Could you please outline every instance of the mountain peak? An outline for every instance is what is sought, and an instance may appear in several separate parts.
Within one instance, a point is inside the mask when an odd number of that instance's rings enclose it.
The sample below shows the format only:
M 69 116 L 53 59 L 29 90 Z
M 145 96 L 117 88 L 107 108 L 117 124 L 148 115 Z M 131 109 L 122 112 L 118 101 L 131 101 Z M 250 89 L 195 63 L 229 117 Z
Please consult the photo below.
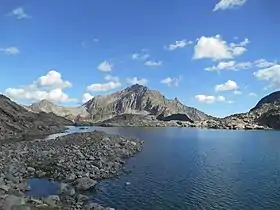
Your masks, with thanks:
M 34 104 L 48 105 L 54 105 L 54 103 L 46 99 L 44 99 L 40 101 Z
M 131 86 L 126 88 L 125 90 L 127 91 L 138 92 L 143 92 L 141 91 L 146 90 L 149 88 L 143 85 L 137 84 L 138 83 L 135 84 Z

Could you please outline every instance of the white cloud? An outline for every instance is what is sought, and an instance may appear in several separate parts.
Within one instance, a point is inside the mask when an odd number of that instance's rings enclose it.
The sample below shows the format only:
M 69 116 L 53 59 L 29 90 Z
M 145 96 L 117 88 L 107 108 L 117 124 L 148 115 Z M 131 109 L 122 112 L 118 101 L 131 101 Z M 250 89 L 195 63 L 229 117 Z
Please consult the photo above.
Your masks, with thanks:
M 252 92 L 248 94 L 250 95 L 248 96 L 256 97 L 257 95 L 258 94 Z
M 106 75 L 104 79 L 108 81 L 118 82 L 119 80 L 120 79 L 116 76 L 108 75 Z
M 254 75 L 257 79 L 261 80 L 265 80 L 269 82 L 270 83 L 270 87 L 275 87 L 279 88 L 280 86 L 280 64 L 276 64 L 272 66 L 271 67 L 254 72 Z
M 224 91 L 237 90 L 238 88 L 238 86 L 236 82 L 231 80 L 228 80 L 226 83 L 217 85 L 215 87 L 215 91 L 217 92 Z
M 50 70 L 46 75 L 40 77 L 37 81 L 38 86 L 44 87 L 48 87 L 53 89 L 56 88 L 62 89 L 67 88 L 72 86 L 72 84 L 68 81 L 64 81 L 60 73 L 54 70 Z
M 67 81 L 62 81 L 60 73 L 57 72 L 53 70 L 54 71 L 49 71 L 46 75 L 39 78 L 31 84 L 29 85 L 23 86 L 19 88 L 8 88 L 5 90 L 5 94 L 9 97 L 16 101 L 21 101 L 36 102 L 45 99 L 54 102 L 59 102 L 57 103 L 76 101 L 76 99 L 69 98 L 67 94 L 63 92 L 63 89 L 71 86 L 71 83 Z
M 97 69 L 101 71 L 106 71 L 104 72 L 112 71 L 113 67 L 113 65 L 109 63 L 109 62 L 105 60 L 106 61 L 104 61 L 98 65 Z
M 11 55 L 15 55 L 20 53 L 20 51 L 17 47 L 11 46 L 13 47 L 1 48 L 0 47 L 0 52 L 3 52 L 4 54 Z
M 228 104 L 231 104 L 236 103 L 234 101 L 230 100 L 227 101 Z
M 93 98 L 95 97 L 89 93 L 84 93 L 82 97 L 82 102 L 83 104 L 87 102 Z
M 144 65 L 152 67 L 161 66 L 162 65 L 162 61 L 157 61 L 149 60 L 145 62 Z
M 265 68 L 273 66 L 278 62 L 271 62 L 267 61 L 264 59 L 258 59 L 260 60 L 256 60 L 254 63 L 257 67 L 261 68 Z
M 110 75 L 106 75 L 108 76 L 105 76 L 105 80 L 109 81 L 105 83 L 98 83 L 92 84 L 88 86 L 87 85 L 87 90 L 93 92 L 104 92 L 115 89 L 121 86 L 121 84 L 118 77 L 114 77 Z
M 220 96 L 204 95 L 197 95 L 196 94 L 195 99 L 198 101 L 202 103 L 206 103 L 210 104 L 216 102 L 222 102 L 226 101 L 226 98 L 224 96 Z
M 213 11 L 222 10 L 231 9 L 240 7 L 245 4 L 247 0 L 220 0 L 220 2 L 214 7 Z
M 99 39 L 95 38 L 93 38 L 93 42 L 99 42 Z
M 32 17 L 28 15 L 24 10 L 24 8 L 20 7 L 17 8 L 11 11 L 13 12 L 9 13 L 10 16 L 14 16 L 15 18 L 20 20 L 23 19 L 31 18 Z
M 241 95 L 243 93 L 241 91 L 237 90 L 236 90 L 232 93 L 235 95 Z
M 144 78 L 140 78 L 135 77 L 131 78 L 127 78 L 126 81 L 126 82 L 131 85 L 137 84 L 142 85 L 146 85 L 148 82 L 148 80 Z
M 236 61 L 221 61 L 223 62 L 219 62 L 216 66 L 209 67 L 204 69 L 207 71 L 213 71 L 228 70 L 232 70 L 236 71 L 246 69 L 248 69 L 252 67 L 252 63 L 250 62 L 244 62 L 236 63 Z
M 138 53 L 133 53 L 131 57 L 133 61 L 134 60 L 142 60 L 143 61 L 149 58 L 151 56 L 146 52 L 142 52 Z
M 171 51 L 172 51 L 178 48 L 183 48 L 189 45 L 193 44 L 193 42 L 191 41 L 187 41 L 185 38 L 184 40 L 176 41 L 174 41 L 176 42 L 169 45 L 166 47 L 165 48 Z
M 202 37 L 198 39 L 197 43 L 194 48 L 194 52 L 193 59 L 196 59 L 209 58 L 213 60 L 231 59 L 235 57 L 239 56 L 245 52 L 246 50 L 245 45 L 249 44 L 249 40 L 247 39 L 240 43 L 231 43 L 229 44 L 225 41 L 224 41 L 220 35 L 217 35 L 213 37 L 208 37 L 202 36 Z
M 216 99 L 216 101 L 221 102 L 225 101 L 226 100 L 224 96 L 217 96 Z
M 180 82 L 182 78 L 180 77 L 176 77 L 170 78 L 172 77 L 168 77 L 166 78 L 162 80 L 161 79 L 161 83 L 166 85 L 170 87 L 171 86 L 173 86 L 178 87 Z

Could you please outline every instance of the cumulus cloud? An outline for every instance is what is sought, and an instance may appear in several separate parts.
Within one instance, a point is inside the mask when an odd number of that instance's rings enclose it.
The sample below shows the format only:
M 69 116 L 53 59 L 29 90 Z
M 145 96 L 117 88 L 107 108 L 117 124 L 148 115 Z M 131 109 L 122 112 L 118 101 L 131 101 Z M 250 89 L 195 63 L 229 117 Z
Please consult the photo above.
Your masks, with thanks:
M 148 80 L 144 78 L 140 78 L 135 77 L 131 78 L 127 78 L 126 81 L 126 82 L 131 85 L 137 84 L 142 85 L 146 85 L 148 82 Z
M 193 43 L 192 41 L 188 41 L 185 39 L 183 40 L 175 41 L 175 43 L 170 44 L 164 48 L 167 48 L 165 49 L 172 51 L 178 48 L 183 48 L 189 45 L 193 44 Z
M 215 91 L 218 92 L 224 91 L 237 90 L 238 88 L 238 86 L 236 82 L 231 80 L 228 80 L 226 83 L 217 85 L 215 87 Z
M 103 83 L 95 83 L 88 86 L 87 85 L 87 90 L 93 92 L 104 92 L 115 89 L 121 86 L 121 84 L 118 77 L 114 77 L 110 75 L 106 75 L 104 79 L 109 82 Z
M 83 104 L 87 102 L 93 98 L 95 97 L 89 93 L 84 93 L 82 97 L 82 102 Z
M 16 8 L 9 13 L 9 15 L 14 17 L 19 20 L 24 19 L 31 18 L 31 16 L 26 13 L 23 7 L 19 7 L 17 8 Z
M 182 78 L 180 77 L 176 77 L 170 78 L 172 77 L 168 77 L 164 78 L 162 81 L 161 79 L 161 83 L 166 85 L 170 87 L 173 86 L 178 87 L 180 82 Z
M 60 73 L 54 70 L 50 70 L 46 75 L 39 77 L 39 78 L 36 83 L 39 86 L 44 87 L 48 87 L 52 89 L 57 88 L 62 89 L 67 88 L 72 86 L 72 84 L 68 81 L 64 81 Z
M 204 95 L 197 95 L 196 94 L 195 99 L 198 101 L 202 103 L 205 103 L 210 104 L 216 102 L 222 102 L 226 101 L 226 98 L 224 96 L 220 96 Z
M 217 4 L 215 6 L 213 10 L 214 12 L 219 10 L 223 10 L 237 8 L 242 6 L 248 1 L 246 0 L 219 0 L 221 1 Z
M 279 88 L 280 86 L 280 65 L 278 64 L 276 64 L 272 66 L 264 69 L 259 70 L 253 73 L 253 74 L 257 79 L 267 81 L 269 82 L 269 86 Z
M 144 65 L 148 66 L 153 67 L 161 66 L 162 65 L 162 61 L 159 61 L 149 60 L 145 62 Z
M 231 59 L 235 57 L 239 56 L 248 50 L 244 47 L 250 42 L 248 41 L 250 40 L 246 39 L 242 42 L 238 43 L 231 43 L 229 44 L 225 41 L 224 41 L 220 35 L 217 35 L 213 37 L 207 37 L 203 36 L 199 38 L 194 48 L 194 52 L 193 59 L 199 59 L 208 58 L 214 60 Z
M 97 66 L 97 69 L 101 71 L 108 72 L 108 71 L 112 71 L 113 67 L 113 65 L 109 63 L 109 62 L 105 60 L 106 61 L 104 61 Z
M 20 53 L 20 51 L 17 47 L 13 46 L 12 47 L 2 48 L 0 48 L 0 52 L 1 52 L 7 55 L 16 55 Z
M 223 61 L 221 62 L 220 62 L 215 66 L 205 68 L 206 71 L 215 71 L 228 70 L 232 70 L 236 71 L 241 70 L 248 69 L 252 67 L 252 63 L 250 62 L 242 62 L 238 63 L 235 61 Z
M 71 87 L 71 83 L 63 80 L 60 73 L 56 71 L 52 70 L 45 75 L 41 77 L 40 77 L 35 81 L 32 84 L 23 86 L 19 88 L 8 88 L 5 90 L 5 94 L 9 97 L 16 101 L 36 102 L 45 99 L 50 101 L 59 103 L 63 102 L 67 102 L 76 101 L 76 99 L 71 98 L 65 93 L 63 91 L 64 88 Z

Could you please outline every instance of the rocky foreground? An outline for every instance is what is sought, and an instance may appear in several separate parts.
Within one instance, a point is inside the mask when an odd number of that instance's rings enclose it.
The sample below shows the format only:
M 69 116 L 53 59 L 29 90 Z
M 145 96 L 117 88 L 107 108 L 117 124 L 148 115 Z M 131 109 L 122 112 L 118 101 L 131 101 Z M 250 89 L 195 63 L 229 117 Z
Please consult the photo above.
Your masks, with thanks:
M 98 180 L 114 176 L 120 173 L 124 163 L 124 159 L 140 151 L 142 142 L 134 138 L 115 135 L 109 135 L 102 132 L 95 131 L 90 133 L 80 133 L 68 135 L 51 140 L 43 140 L 25 141 L 2 143 L 0 150 L 0 207 L 5 210 L 14 209 L 12 210 L 47 209 L 97 209 L 99 210 L 112 208 L 105 208 L 95 203 L 91 203 L 89 198 L 85 195 L 88 191 L 98 187 Z M 29 178 L 47 178 L 61 182 L 57 195 L 52 195 L 46 198 L 33 198 L 25 196 L 24 192 L 30 190 L 30 186 L 26 183 Z

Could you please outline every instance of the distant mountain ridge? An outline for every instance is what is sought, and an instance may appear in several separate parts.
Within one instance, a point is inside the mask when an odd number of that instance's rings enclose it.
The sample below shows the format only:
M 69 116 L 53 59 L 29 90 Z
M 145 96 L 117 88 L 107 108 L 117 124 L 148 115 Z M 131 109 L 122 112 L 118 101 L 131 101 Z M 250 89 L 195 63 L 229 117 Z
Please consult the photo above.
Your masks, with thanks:
M 183 119 L 193 121 L 199 121 L 214 118 L 195 108 L 186 106 L 183 104 L 176 98 L 174 100 L 165 98 L 159 91 L 152 90 L 145 86 L 136 84 L 119 91 L 108 95 L 100 95 L 95 97 L 79 107 L 62 107 L 45 100 L 39 102 L 26 107 L 29 110 L 36 112 L 43 111 L 48 113 L 52 112 L 57 115 L 70 118 L 80 114 L 83 118 L 90 118 L 93 122 L 98 122 L 106 120 L 122 114 L 133 114 L 152 115 L 157 117 L 161 120 L 175 119 L 179 116 L 179 121 Z
M 74 119 L 77 115 L 81 115 L 81 116 L 86 118 L 89 114 L 84 106 L 76 107 L 67 107 L 59 106 L 47 100 L 42 100 L 29 106 L 25 106 L 26 109 L 33 112 L 38 113 L 42 111 L 48 113 L 54 113 L 55 115 L 65 117 L 69 119 Z
M 190 120 L 195 121 L 199 121 L 208 119 L 212 118 L 212 117 L 192 107 L 188 107 L 183 104 L 176 98 L 174 100 L 170 99 L 166 99 L 159 91 L 152 90 L 145 86 L 137 84 L 135 84 L 123 90 L 109 95 L 101 96 L 97 96 L 92 99 L 84 104 L 90 114 L 93 121 L 100 121 L 109 119 L 117 115 L 124 114 L 134 114 L 153 115 L 157 117 L 164 118 L 176 114 L 183 114 L 187 116 Z

